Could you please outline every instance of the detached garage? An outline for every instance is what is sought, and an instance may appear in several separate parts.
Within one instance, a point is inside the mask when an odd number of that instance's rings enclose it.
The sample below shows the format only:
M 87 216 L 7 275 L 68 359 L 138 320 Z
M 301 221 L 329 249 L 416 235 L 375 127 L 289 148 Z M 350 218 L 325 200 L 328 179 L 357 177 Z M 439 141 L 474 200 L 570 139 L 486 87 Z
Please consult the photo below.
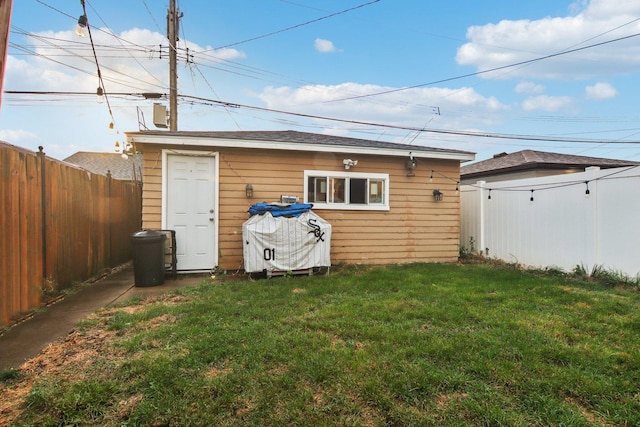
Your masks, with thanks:
M 458 188 L 461 162 L 473 160 L 475 155 L 468 152 L 291 131 L 189 132 L 142 131 L 127 133 L 128 142 L 143 154 L 143 227 L 149 229 L 171 229 L 176 231 L 177 267 L 179 271 L 207 271 L 217 267 L 225 269 L 243 269 L 246 257 L 243 238 L 243 224 L 249 219 L 248 208 L 257 202 L 279 201 L 282 196 L 313 205 L 313 212 L 330 224 L 332 231 L 330 257 L 332 263 L 384 264 L 414 262 L 455 262 L 458 258 L 460 223 Z

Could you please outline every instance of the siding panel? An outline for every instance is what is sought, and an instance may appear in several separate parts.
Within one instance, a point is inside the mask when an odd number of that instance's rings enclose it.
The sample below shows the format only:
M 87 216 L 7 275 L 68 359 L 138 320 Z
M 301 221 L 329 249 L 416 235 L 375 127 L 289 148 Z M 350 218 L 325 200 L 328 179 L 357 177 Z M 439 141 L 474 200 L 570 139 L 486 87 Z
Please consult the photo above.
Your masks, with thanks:
M 390 181 L 390 211 L 314 210 L 332 224 L 332 263 L 371 263 L 380 264 L 414 262 L 453 262 L 457 260 L 459 247 L 459 194 L 455 191 L 459 177 L 459 162 L 455 160 L 420 160 L 413 177 L 407 177 L 405 169 L 406 157 L 391 157 L 321 153 L 308 153 L 266 150 L 218 149 L 210 146 L 209 151 L 219 153 L 219 265 L 226 269 L 242 269 L 242 224 L 248 217 L 247 208 L 257 201 L 277 201 L 281 194 L 297 195 L 304 201 L 304 170 L 345 171 L 341 160 L 351 157 L 359 162 L 350 172 L 375 173 L 388 173 Z M 144 153 L 143 172 L 143 228 L 159 228 L 162 220 L 161 191 L 161 148 L 185 150 L 189 148 L 138 144 Z M 431 193 L 436 187 L 445 194 L 442 202 L 436 202 Z M 245 187 L 248 183 L 254 187 L 254 197 L 250 200 L 245 197 Z

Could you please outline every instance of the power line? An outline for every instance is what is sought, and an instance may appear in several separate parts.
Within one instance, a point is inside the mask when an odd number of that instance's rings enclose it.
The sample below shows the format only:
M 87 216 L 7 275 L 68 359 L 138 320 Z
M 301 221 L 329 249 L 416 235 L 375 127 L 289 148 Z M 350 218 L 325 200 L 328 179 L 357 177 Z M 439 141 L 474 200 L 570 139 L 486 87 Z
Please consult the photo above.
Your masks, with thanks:
M 146 10 L 156 26 L 157 29 L 159 33 L 162 33 L 162 31 L 158 23 L 152 13 L 150 9 L 145 0 L 141 0 Z
M 191 70 L 196 69 L 206 84 L 214 95 L 218 98 L 219 97 L 215 90 L 213 86 L 209 81 L 201 70 L 199 66 L 195 62 L 189 60 L 189 51 L 187 47 L 187 63 Z M 230 118 L 234 123 L 238 129 L 242 129 L 239 124 L 232 115 L 226 107 L 225 110 Z M 179 28 L 182 30 L 182 35 L 184 40 L 187 40 L 185 29 L 185 25 L 183 25 Z M 195 78 L 194 80 L 194 88 L 195 86 Z
M 161 81 L 142 64 L 122 43 L 121 39 L 118 37 L 116 37 L 120 44 L 134 61 L 149 75 L 163 86 L 163 82 Z M 98 17 L 109 31 L 110 34 L 114 35 L 113 31 L 111 31 L 109 27 L 104 20 L 97 12 L 90 3 L 91 8 Z
M 68 95 L 72 96 L 77 95 L 89 95 L 94 96 L 97 94 L 94 92 L 68 91 L 27 91 L 7 90 L 2 93 L 16 95 Z M 146 99 L 157 99 L 161 98 L 166 97 L 166 94 L 146 92 L 109 92 L 110 95 L 123 96 L 137 96 L 142 97 Z
M 26 53 L 36 56 L 89 75 L 93 75 L 93 73 L 84 70 L 78 67 L 56 60 L 51 57 L 29 49 L 21 45 L 11 42 L 9 46 L 21 50 Z M 43 41 L 53 48 L 58 48 L 63 51 L 68 52 L 70 56 L 75 57 L 88 62 L 93 63 L 93 55 L 89 58 L 77 53 L 78 49 L 74 46 L 73 50 L 58 46 L 47 40 L 47 38 L 42 38 Z M 129 74 L 126 74 L 110 67 L 102 66 L 102 69 L 108 70 L 112 73 L 123 76 L 130 80 L 136 80 L 146 86 L 150 85 L 164 89 L 166 88 L 163 84 L 159 85 L 146 81 L 140 79 Z M 128 87 L 141 89 L 126 81 L 110 77 L 102 76 L 105 80 Z M 18 27 L 14 27 L 15 30 L 25 35 L 38 39 L 40 36 L 28 32 Z M 90 44 L 83 43 L 81 44 L 93 54 L 94 48 Z M 81 42 L 68 41 L 71 43 L 79 43 Z
M 117 128 L 115 123 L 115 119 L 113 114 L 108 96 L 104 83 L 98 59 L 93 41 L 91 30 L 91 27 L 88 23 L 86 16 L 87 15 L 86 10 L 85 0 L 81 0 L 81 3 L 85 20 L 87 31 L 89 35 L 90 42 L 92 49 L 95 62 L 97 68 L 97 72 L 99 83 L 97 94 L 104 96 L 108 110 L 110 116 L 112 121 L 110 126 Z
M 480 75 L 489 73 L 513 67 L 519 66 L 536 62 L 555 57 L 612 43 L 635 37 L 640 36 L 640 32 L 630 35 L 594 44 L 578 48 L 563 51 L 528 60 L 493 68 L 476 72 L 421 84 L 368 94 L 331 100 L 325 102 L 340 102 L 348 100 L 359 99 L 403 91 L 442 83 Z
M 608 140 L 580 138 L 569 138 L 545 136 L 492 133 L 483 132 L 461 131 L 420 127 L 404 126 L 337 118 L 308 114 L 254 106 L 187 95 L 179 95 L 183 98 L 204 101 L 223 106 L 235 108 L 243 108 L 274 113 L 338 122 L 376 127 L 407 130 L 424 133 L 431 133 L 484 138 L 537 141 L 597 144 L 640 144 L 640 141 L 630 141 Z
M 474 133 L 449 130 L 437 129 L 414 128 L 400 127 L 391 127 L 391 125 L 377 124 L 357 121 L 337 119 L 326 117 L 300 114 L 288 112 L 280 110 L 274 110 L 265 108 L 261 109 L 259 107 L 241 106 L 244 108 L 253 108 L 268 112 L 273 112 L 285 114 L 294 114 L 301 117 L 308 117 L 328 120 L 339 121 L 343 123 L 350 123 L 360 125 L 364 125 L 376 127 L 383 126 L 392 129 L 412 130 L 420 133 L 425 132 L 470 136 L 493 138 L 500 138 L 517 139 L 543 141 L 556 142 L 560 142 L 597 143 L 606 143 L 633 144 L 637 143 L 634 141 L 629 142 L 598 140 L 574 139 L 570 138 L 530 136 L 526 135 L 509 135 L 485 133 Z M 592 47 L 597 46 L 626 38 L 638 36 L 638 34 L 584 47 L 543 57 L 506 66 L 467 75 L 467 76 L 476 75 L 504 68 L 511 67 L 540 60 L 543 59 Z M 382 93 L 387 93 L 394 92 L 411 88 L 429 85 L 434 83 L 427 83 L 427 84 L 408 87 L 389 91 L 381 92 Z M 375 94 L 370 94 L 368 95 L 357 96 L 346 99 L 353 99 L 367 97 L 377 95 Z M 217 101 L 224 105 L 235 105 L 242 106 L 238 104 L 226 103 L 221 101 Z M 201 70 L 198 67 L 198 72 L 205 78 L 205 82 L 211 86 L 204 76 Z M 466 77 L 465 76 L 464 76 L 443 80 L 440 82 Z M 371 2 L 358 6 L 362 7 L 376 2 Z M 46 6 L 50 7 L 49 5 L 39 0 L 37 1 Z M 259 71 L 266 71 L 257 69 L 256 75 L 260 77 Z M 67 16 L 72 17 L 51 7 L 51 8 Z M 233 72 L 222 68 L 218 68 L 224 71 Z M 333 14 L 319 19 L 323 19 L 336 14 Z M 216 102 L 213 100 L 209 100 L 206 102 Z M 300 24 L 297 26 L 307 25 L 306 24 Z M 285 31 L 288 29 L 284 29 L 279 32 Z M 142 0 L 144 4 L 146 8 L 146 3 Z M 139 46 L 132 43 L 131 44 L 135 46 Z M 215 95 L 218 95 L 212 89 Z M 343 13 L 346 11 L 338 12 L 339 13 Z M 130 50 L 123 46 L 128 51 Z M 202 66 L 207 66 L 205 65 L 199 64 Z M 315 21 L 309 21 L 310 23 Z M 290 27 L 291 29 L 296 27 Z
M 337 12 L 312 20 L 289 27 L 265 34 L 247 39 L 237 42 L 229 44 L 216 48 L 206 50 L 201 52 L 207 52 L 215 50 L 223 49 L 242 44 L 271 36 L 304 26 L 317 22 L 340 15 L 361 8 L 368 6 L 375 3 L 379 2 L 381 0 L 374 0 L 367 3 L 362 4 Z

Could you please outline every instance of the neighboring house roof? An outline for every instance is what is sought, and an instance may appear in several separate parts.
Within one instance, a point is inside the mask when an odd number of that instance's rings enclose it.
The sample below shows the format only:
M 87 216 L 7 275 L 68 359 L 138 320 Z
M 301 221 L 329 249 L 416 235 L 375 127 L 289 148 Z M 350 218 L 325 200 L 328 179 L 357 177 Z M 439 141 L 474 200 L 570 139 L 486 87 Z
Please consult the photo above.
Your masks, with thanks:
M 113 179 L 124 180 L 141 181 L 142 155 L 139 154 L 129 155 L 127 159 L 122 158 L 121 154 L 114 153 L 94 152 L 78 152 L 68 157 L 64 161 L 81 167 L 95 174 L 106 175 L 109 171 Z
M 515 172 L 527 171 L 541 169 L 556 169 L 561 170 L 574 169 L 577 171 L 581 171 L 590 166 L 596 166 L 602 169 L 639 165 L 639 162 L 582 156 L 529 150 L 524 150 L 509 154 L 505 153 L 497 154 L 493 158 L 467 165 L 461 167 L 461 179 L 469 179 Z
M 212 145 L 211 140 L 215 139 L 215 146 L 304 151 L 321 151 L 370 154 L 385 155 L 408 155 L 410 151 L 413 156 L 469 161 L 475 159 L 475 154 L 471 152 L 447 149 L 369 140 L 331 135 L 291 131 L 183 131 L 173 132 L 153 131 L 126 132 L 130 143 L 141 143 L 204 146 Z

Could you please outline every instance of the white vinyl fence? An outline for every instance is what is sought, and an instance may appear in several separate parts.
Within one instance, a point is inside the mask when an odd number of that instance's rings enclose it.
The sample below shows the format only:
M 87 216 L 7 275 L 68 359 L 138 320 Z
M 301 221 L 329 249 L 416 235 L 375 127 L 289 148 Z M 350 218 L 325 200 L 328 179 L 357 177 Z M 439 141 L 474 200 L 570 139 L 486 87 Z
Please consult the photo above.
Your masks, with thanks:
M 595 166 L 579 173 L 527 179 L 486 183 L 482 181 L 461 187 L 461 246 L 484 254 L 490 257 L 534 267 L 557 267 L 570 272 L 577 266 L 583 266 L 589 273 L 595 265 L 633 277 L 640 275 L 640 167 L 601 170 Z M 585 194 L 588 187 L 589 195 Z

